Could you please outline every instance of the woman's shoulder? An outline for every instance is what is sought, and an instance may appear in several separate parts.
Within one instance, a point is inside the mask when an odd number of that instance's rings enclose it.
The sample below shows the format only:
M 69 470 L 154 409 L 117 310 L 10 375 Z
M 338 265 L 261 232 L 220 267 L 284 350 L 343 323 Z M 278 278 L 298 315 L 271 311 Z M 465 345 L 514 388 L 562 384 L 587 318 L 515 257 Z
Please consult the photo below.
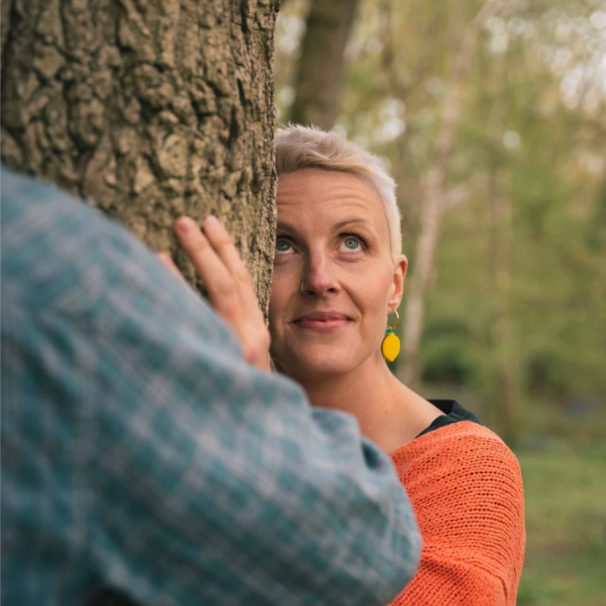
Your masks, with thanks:
M 400 477 L 412 498 L 436 498 L 440 501 L 449 502 L 469 501 L 472 495 L 490 494 L 493 498 L 500 494 L 504 502 L 523 504 L 523 490 L 520 466 L 514 454 L 499 436 L 489 429 L 475 422 L 461 421 L 440 428 L 417 438 L 394 453 L 392 459 Z
M 486 427 L 470 421 L 462 421 L 421 436 L 396 452 L 392 457 L 403 485 L 408 493 L 424 538 L 424 553 L 442 556 L 447 552 L 453 557 L 490 571 L 499 570 L 498 562 L 515 562 L 515 570 L 519 569 L 525 542 L 523 489 L 521 471 L 515 455 L 497 435 Z
M 421 465 L 426 468 L 446 467 L 449 473 L 456 475 L 472 471 L 477 474 L 483 470 L 503 473 L 507 468 L 520 475 L 519 465 L 515 455 L 498 435 L 483 425 L 470 421 L 461 421 L 456 423 L 445 425 L 429 433 L 425 433 L 393 453 L 392 459 L 398 471 L 410 471 L 414 466 Z
M 523 507 L 523 494 L 521 470 L 515 455 L 498 435 L 483 425 L 477 417 L 453 400 L 432 401 L 445 413 L 416 438 L 393 453 L 392 458 L 400 478 L 412 500 L 434 501 L 442 504 L 447 508 L 455 507 L 459 504 L 487 500 L 481 495 L 489 495 L 517 509 Z
M 486 592 L 489 586 L 481 579 L 494 578 L 497 587 L 509 596 L 515 596 L 522 565 L 525 542 L 523 486 L 520 468 L 515 455 L 498 435 L 477 421 L 457 420 L 423 433 L 414 440 L 396 451 L 392 457 L 402 483 L 410 498 L 423 538 L 423 549 L 420 570 L 429 576 L 418 576 L 419 596 L 434 573 L 444 581 L 445 592 L 449 593 L 453 577 L 458 580 L 460 590 L 468 583 L 473 584 L 472 593 Z M 410 591 L 414 593 L 414 579 Z
M 437 449 L 446 447 L 451 448 L 455 446 L 469 452 L 478 453 L 483 448 L 490 450 L 511 452 L 503 440 L 493 431 L 477 421 L 461 420 L 457 422 L 449 424 L 429 433 L 424 433 L 410 443 L 412 450 Z

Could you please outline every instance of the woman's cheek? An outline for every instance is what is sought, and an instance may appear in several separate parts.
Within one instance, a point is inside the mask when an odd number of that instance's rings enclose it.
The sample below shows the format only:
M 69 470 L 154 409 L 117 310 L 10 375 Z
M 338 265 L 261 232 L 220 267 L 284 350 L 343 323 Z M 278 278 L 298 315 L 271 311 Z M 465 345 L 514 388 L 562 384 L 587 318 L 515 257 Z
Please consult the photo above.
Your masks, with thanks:
M 364 275 L 359 275 L 356 280 L 356 289 L 360 304 L 364 306 L 369 314 L 382 313 L 388 302 L 392 280 L 391 273 L 387 273 L 383 267 L 373 267 L 371 270 L 364 272 Z
M 274 271 L 272 283 L 269 307 L 268 311 L 269 327 L 272 338 L 277 337 L 280 331 L 280 322 L 284 322 L 288 319 L 285 316 L 288 298 L 287 293 L 285 290 L 286 285 L 284 280 L 285 276 L 281 275 L 281 272 Z

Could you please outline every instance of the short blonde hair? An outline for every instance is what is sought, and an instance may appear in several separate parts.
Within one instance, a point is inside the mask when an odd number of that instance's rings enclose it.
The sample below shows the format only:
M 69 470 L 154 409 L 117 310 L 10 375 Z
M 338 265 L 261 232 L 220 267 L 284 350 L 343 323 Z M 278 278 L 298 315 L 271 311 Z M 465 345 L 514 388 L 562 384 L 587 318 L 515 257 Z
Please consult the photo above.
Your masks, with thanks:
M 377 193 L 382 202 L 388 225 L 391 255 L 394 260 L 402 251 L 401 218 L 395 195 L 396 182 L 385 170 L 379 158 L 333 131 L 327 132 L 318 128 L 291 124 L 278 130 L 275 137 L 276 168 L 278 176 L 306 168 L 317 168 L 329 171 L 336 171 L 349 173 L 364 179 Z

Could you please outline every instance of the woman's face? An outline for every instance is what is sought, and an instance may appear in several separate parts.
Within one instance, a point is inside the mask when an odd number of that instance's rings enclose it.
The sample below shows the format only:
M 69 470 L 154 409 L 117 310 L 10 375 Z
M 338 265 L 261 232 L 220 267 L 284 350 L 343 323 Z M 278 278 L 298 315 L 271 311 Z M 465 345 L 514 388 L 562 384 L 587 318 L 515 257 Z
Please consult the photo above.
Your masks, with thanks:
M 269 321 L 272 340 L 271 354 L 279 370 L 296 378 L 342 374 L 352 371 L 372 356 L 381 356 L 380 347 L 384 335 L 387 317 L 400 303 L 407 263 L 404 255 L 394 261 L 391 257 L 388 224 L 380 198 L 372 187 L 355 175 L 309 168 L 279 177 L 277 198 L 278 225 Z

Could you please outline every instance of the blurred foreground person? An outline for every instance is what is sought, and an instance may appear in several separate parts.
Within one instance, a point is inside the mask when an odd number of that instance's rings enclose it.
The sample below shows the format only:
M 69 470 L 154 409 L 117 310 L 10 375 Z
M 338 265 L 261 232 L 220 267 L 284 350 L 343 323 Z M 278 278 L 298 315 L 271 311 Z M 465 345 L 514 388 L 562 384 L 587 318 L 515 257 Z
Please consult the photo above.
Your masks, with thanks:
M 362 432 L 389 454 L 410 497 L 421 530 L 423 545 L 420 567 L 412 582 L 393 603 L 399 606 L 514 606 L 522 566 L 525 541 L 522 480 L 518 461 L 500 438 L 481 424 L 476 416 L 452 400 L 426 400 L 404 385 L 390 371 L 385 361 L 397 355 L 398 342 L 387 320 L 401 302 L 407 262 L 402 250 L 399 212 L 395 200 L 394 183 L 375 157 L 334 133 L 294 126 L 278 131 L 276 139 L 278 227 L 270 308 L 271 355 L 277 369 L 302 385 L 315 408 L 345 411 L 357 417 Z M 229 322 L 237 321 L 235 328 L 251 360 L 267 358 L 266 341 L 253 337 L 263 331 L 258 312 L 244 306 L 236 312 L 218 294 L 229 292 L 227 276 L 231 274 L 240 285 L 244 271 L 226 231 L 207 219 L 203 234 L 185 218 L 176 222 L 177 233 L 209 289 L 218 292 L 212 302 Z M 224 284 L 214 284 L 218 272 L 210 270 L 222 259 L 225 265 Z
M 354 417 L 334 411 L 312 410 L 299 387 L 291 381 L 247 365 L 232 331 L 186 286 L 178 281 L 127 231 L 64 193 L 2 169 L 2 356 L 1 360 L 2 402 L 2 606 L 81 606 L 98 603 L 149 605 L 382 605 L 391 600 L 414 575 L 421 545 L 411 506 L 388 457 L 361 435 Z

